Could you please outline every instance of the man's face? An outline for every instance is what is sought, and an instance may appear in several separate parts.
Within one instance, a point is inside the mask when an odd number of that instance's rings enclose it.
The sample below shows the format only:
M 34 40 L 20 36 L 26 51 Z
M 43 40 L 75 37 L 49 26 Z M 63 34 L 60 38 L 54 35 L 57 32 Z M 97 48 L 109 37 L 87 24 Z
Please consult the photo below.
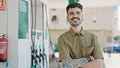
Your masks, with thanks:
M 69 22 L 71 25 L 71 26 L 76 27 L 81 24 L 82 16 L 83 16 L 82 12 L 79 8 L 75 7 L 77 8 L 70 8 L 68 9 L 67 18 Z

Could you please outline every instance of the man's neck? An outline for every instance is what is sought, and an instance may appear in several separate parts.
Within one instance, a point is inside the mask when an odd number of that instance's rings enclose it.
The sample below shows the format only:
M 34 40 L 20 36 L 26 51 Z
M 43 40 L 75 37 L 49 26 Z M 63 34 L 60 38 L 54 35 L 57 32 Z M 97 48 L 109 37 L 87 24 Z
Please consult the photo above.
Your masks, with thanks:
M 76 27 L 71 27 L 73 30 L 74 31 L 77 33 L 80 31 L 81 31 L 81 27 L 83 26 L 80 25 Z

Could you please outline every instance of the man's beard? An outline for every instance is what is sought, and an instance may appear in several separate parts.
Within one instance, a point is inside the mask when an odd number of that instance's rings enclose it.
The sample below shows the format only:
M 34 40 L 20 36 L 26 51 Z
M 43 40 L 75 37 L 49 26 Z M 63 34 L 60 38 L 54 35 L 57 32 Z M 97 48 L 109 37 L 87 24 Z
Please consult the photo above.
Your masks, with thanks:
M 76 27 L 80 25 L 82 23 L 80 22 L 75 21 L 74 23 L 69 23 L 72 25 L 70 26 Z
M 81 23 L 81 21 L 77 22 L 78 21 L 74 21 L 74 23 L 70 22 L 71 26 L 76 27 L 80 25 Z M 72 22 L 74 20 L 72 19 L 76 19 L 80 20 L 80 18 L 76 17 L 71 18 Z

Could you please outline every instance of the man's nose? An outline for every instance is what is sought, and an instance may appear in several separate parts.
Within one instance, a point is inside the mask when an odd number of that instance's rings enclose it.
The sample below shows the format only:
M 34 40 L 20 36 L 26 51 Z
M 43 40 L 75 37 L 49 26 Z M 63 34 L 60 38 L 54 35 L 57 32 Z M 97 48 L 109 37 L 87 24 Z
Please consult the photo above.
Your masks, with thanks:
M 73 16 L 76 17 L 78 16 L 75 12 Z

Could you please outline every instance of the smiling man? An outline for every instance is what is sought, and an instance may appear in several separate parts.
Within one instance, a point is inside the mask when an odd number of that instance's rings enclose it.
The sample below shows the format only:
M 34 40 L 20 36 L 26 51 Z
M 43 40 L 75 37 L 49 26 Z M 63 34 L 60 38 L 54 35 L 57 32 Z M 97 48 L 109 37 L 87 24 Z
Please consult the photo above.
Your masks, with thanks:
M 59 56 L 59 60 L 60 62 L 69 57 L 69 58 L 73 59 L 77 59 L 86 58 L 86 59 L 90 60 L 90 58 L 89 56 L 90 56 L 94 57 L 92 58 L 91 59 L 95 58 L 93 59 L 97 60 L 98 63 L 102 63 L 103 58 L 103 54 L 102 53 L 101 48 L 97 40 L 97 38 L 95 34 L 88 32 L 84 30 L 81 24 L 83 16 L 82 10 L 83 12 L 83 6 L 79 3 L 71 3 L 73 4 L 69 4 L 66 8 L 67 15 L 67 19 L 69 22 L 71 26 L 69 31 L 66 32 L 59 36 L 58 40 Z M 89 57 L 89 59 L 87 58 Z

